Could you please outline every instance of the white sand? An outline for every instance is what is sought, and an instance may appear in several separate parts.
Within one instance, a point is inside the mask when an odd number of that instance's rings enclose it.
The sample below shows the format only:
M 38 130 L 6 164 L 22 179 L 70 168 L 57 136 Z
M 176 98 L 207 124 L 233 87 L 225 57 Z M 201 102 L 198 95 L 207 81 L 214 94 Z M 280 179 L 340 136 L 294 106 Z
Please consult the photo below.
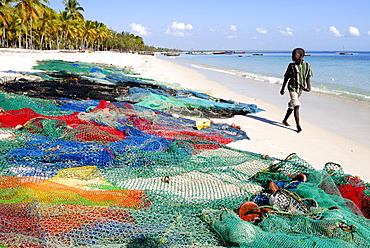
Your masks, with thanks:
M 286 110 L 255 98 L 250 98 L 229 90 L 224 86 L 212 81 L 207 80 L 206 76 L 195 70 L 164 60 L 152 56 L 104 52 L 84 53 L 64 53 L 55 51 L 43 52 L 33 51 L 35 52 L 24 51 L 10 52 L 0 49 L 0 71 L 12 70 L 17 71 L 30 71 L 37 60 L 52 59 L 57 59 L 69 61 L 78 61 L 113 64 L 120 66 L 131 66 L 145 78 L 151 78 L 159 81 L 179 84 L 183 87 L 191 89 L 204 91 L 216 97 L 247 103 L 253 103 L 266 110 L 250 117 L 238 116 L 230 119 L 214 120 L 215 122 L 234 123 L 240 126 L 252 140 L 245 140 L 232 143 L 230 146 L 239 149 L 267 155 L 278 158 L 283 159 L 292 153 L 296 153 L 317 169 L 322 169 L 326 162 L 334 162 L 340 164 L 344 169 L 345 173 L 357 175 L 365 181 L 370 182 L 370 147 L 360 144 L 341 136 L 302 120 L 303 132 L 298 134 L 290 128 L 282 128 L 280 122 Z

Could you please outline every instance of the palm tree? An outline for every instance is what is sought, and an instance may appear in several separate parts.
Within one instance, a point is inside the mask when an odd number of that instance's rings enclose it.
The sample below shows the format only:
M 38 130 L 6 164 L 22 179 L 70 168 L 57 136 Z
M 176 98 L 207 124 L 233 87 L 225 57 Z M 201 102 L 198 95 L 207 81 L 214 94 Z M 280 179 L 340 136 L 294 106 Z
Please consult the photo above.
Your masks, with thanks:
M 55 31 L 59 24 L 58 19 L 57 13 L 52 9 L 48 7 L 46 7 L 43 16 L 37 22 L 37 29 L 36 29 L 39 36 L 39 49 L 42 50 L 44 46 L 44 40 L 47 39 L 49 40 L 49 38 L 52 34 L 52 31 Z
M 49 4 L 49 0 L 19 0 L 19 2 L 15 7 L 16 11 L 22 22 L 21 25 L 19 32 L 19 48 L 21 48 L 21 30 L 23 25 L 28 24 L 27 22 L 29 22 L 30 37 L 30 48 L 33 49 L 33 42 L 32 29 L 33 19 L 38 20 L 43 13 L 46 6 L 41 3 L 43 2 Z
M 65 6 L 65 12 L 66 10 L 71 17 L 71 18 L 75 20 L 75 19 L 80 20 L 84 20 L 84 18 L 81 12 L 82 11 L 84 11 L 83 7 L 81 7 L 77 0 L 63 0 L 63 2 L 62 2 Z
M 47 0 L 0 0 L 0 46 L 15 47 L 22 47 L 34 49 L 36 47 L 40 49 L 61 49 L 92 48 L 98 50 L 111 49 L 134 50 L 139 50 L 144 49 L 145 45 L 141 37 L 126 32 L 118 33 L 108 28 L 104 23 L 88 20 L 85 21 L 81 12 L 85 10 L 80 6 L 77 0 L 62 0 L 66 7 L 65 10 L 59 13 L 44 4 L 50 2 Z
M 89 46 L 90 42 L 94 41 L 94 37 L 96 32 L 95 28 L 96 22 L 94 21 L 88 20 L 84 22 L 83 31 L 82 44 L 82 48 L 89 48 Z
M 62 44 L 65 49 L 65 46 L 67 43 L 69 36 L 73 31 L 74 30 L 74 26 L 76 23 L 72 21 L 71 16 L 67 11 L 64 11 L 59 14 L 59 27 L 57 31 L 59 34 L 56 41 L 57 43 L 57 49 L 60 49 Z
M 100 50 L 101 44 L 105 42 L 106 40 L 112 36 L 111 31 L 104 23 L 96 22 L 95 29 L 95 40 L 96 50 Z
M 11 5 L 12 2 L 14 2 L 14 0 L 2 0 L 0 3 L 0 22 L 2 26 L 2 44 L 3 48 L 5 46 L 6 34 L 6 29 L 13 20 L 12 13 L 13 15 L 14 9 Z
M 11 14 L 15 11 L 11 5 L 12 2 L 14 2 L 14 0 L 1 0 L 0 3 L 0 22 L 4 25 L 2 26 L 8 27 L 9 22 L 13 21 L 12 20 Z

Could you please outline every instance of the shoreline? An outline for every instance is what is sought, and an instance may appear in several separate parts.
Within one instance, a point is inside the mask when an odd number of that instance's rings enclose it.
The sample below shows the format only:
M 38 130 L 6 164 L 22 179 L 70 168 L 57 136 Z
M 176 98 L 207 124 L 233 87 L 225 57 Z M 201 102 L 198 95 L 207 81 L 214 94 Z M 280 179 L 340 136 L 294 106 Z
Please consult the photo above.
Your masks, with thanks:
M 355 100 L 323 93 L 311 91 L 303 93 L 301 99 L 302 104 L 301 113 L 301 119 L 309 122 L 328 131 L 344 137 L 348 139 L 366 146 L 370 148 L 370 132 L 368 129 L 368 123 L 370 123 L 370 106 L 362 102 L 358 102 Z M 276 106 L 285 111 L 289 100 L 288 94 L 281 96 L 279 93 L 281 85 L 264 82 L 221 72 L 195 67 L 186 62 L 173 60 L 175 63 L 198 71 L 207 77 L 208 80 L 214 81 L 226 87 L 231 91 L 245 96 L 251 98 L 256 98 Z M 334 120 L 340 120 L 340 122 L 333 124 Z M 290 121 L 294 124 L 292 116 Z M 254 89 L 250 91 L 247 89 Z M 369 135 L 365 135 L 367 132 Z
M 228 146 L 241 150 L 267 155 L 280 159 L 284 159 L 292 153 L 296 153 L 300 157 L 308 162 L 316 169 L 321 170 L 327 162 L 333 162 L 342 165 L 345 173 L 360 176 L 362 180 L 370 182 L 370 168 L 365 166 L 370 157 L 370 147 L 358 143 L 319 127 L 311 122 L 306 121 L 308 114 L 305 110 L 312 107 L 305 102 L 307 94 L 302 98 L 302 122 L 303 132 L 298 134 L 292 128 L 286 127 L 281 124 L 285 109 L 256 97 L 243 95 L 247 89 L 238 90 L 231 87 L 229 81 L 227 86 L 219 83 L 226 79 L 218 74 L 209 75 L 205 72 L 196 70 L 177 63 L 173 60 L 169 60 L 151 56 L 144 55 L 104 52 L 82 53 L 46 52 L 34 53 L 30 52 L 24 53 L 0 53 L 0 71 L 12 70 L 17 71 L 30 71 L 37 60 L 54 59 L 73 61 L 111 64 L 122 67 L 127 66 L 131 67 L 144 78 L 149 78 L 176 86 L 179 85 L 183 88 L 205 92 L 213 96 L 250 104 L 255 104 L 266 111 L 252 115 L 238 116 L 228 119 L 211 119 L 217 123 L 239 124 L 251 139 L 234 142 Z M 273 90 L 273 99 L 278 98 L 285 106 L 288 98 L 279 97 L 278 91 Z M 230 79 L 234 84 L 239 85 L 234 77 Z M 261 82 L 249 80 L 253 83 L 261 84 Z
M 205 64 L 205 62 L 196 58 L 205 57 L 206 56 L 200 56 L 188 55 L 186 54 L 173 60 L 186 66 L 189 65 L 193 68 L 197 70 L 204 71 L 212 71 L 219 72 L 248 79 L 255 81 L 281 86 L 283 82 L 283 76 L 281 75 L 281 71 L 285 72 L 286 68 L 283 67 L 279 69 L 278 77 L 276 71 L 267 74 L 261 71 L 257 72 L 248 71 L 243 69 L 230 67 L 225 65 L 217 64 L 219 65 L 209 64 Z M 314 77 L 311 83 L 313 84 L 311 91 L 317 93 L 327 96 L 337 97 L 366 107 L 367 105 L 370 109 L 370 96 L 364 95 L 359 92 L 352 92 L 347 89 L 339 89 L 335 88 L 341 86 L 335 86 L 331 89 L 331 85 L 325 85 L 315 80 L 324 80 L 314 76 Z M 225 61 L 228 59 L 237 58 L 232 56 L 225 56 Z M 235 63 L 235 61 L 231 60 L 230 63 Z M 281 61 L 279 64 L 286 63 Z M 332 82 L 336 79 L 331 78 Z M 255 69 L 251 68 L 251 70 L 257 70 Z M 211 59 L 209 63 L 212 63 Z M 216 62 L 220 64 L 220 61 Z M 219 58 L 221 57 L 215 56 Z M 193 57 L 194 59 L 190 59 Z

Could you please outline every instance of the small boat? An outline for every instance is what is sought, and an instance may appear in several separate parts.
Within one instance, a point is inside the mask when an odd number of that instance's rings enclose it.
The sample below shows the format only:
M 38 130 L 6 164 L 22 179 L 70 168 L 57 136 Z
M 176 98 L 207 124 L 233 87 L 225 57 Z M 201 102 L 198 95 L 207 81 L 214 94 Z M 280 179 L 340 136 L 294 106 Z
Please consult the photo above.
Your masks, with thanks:
M 212 52 L 206 51 L 189 51 L 191 52 L 187 52 L 186 54 L 197 55 L 207 55 L 212 54 Z
M 164 55 L 168 56 L 180 56 L 180 53 L 170 52 L 169 52 Z
M 154 52 L 148 51 L 138 51 L 140 52 L 136 52 L 140 55 L 146 55 L 153 56 L 156 54 Z
M 255 53 L 251 55 L 258 56 L 262 56 L 264 54 L 260 53 Z
M 233 51 L 214 51 L 213 54 L 217 55 L 222 54 L 233 54 Z
M 346 53 L 343 45 L 343 52 L 339 52 L 339 55 L 353 55 L 353 53 L 347 52 Z

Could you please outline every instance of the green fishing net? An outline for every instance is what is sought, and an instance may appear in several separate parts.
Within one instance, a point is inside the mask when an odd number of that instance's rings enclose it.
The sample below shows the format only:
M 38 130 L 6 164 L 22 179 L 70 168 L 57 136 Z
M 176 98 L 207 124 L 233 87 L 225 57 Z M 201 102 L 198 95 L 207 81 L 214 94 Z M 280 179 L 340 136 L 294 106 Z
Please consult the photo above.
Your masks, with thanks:
M 195 105 L 201 114 L 247 113 L 237 108 L 245 105 L 210 98 L 205 94 L 171 89 L 166 86 L 154 86 L 150 80 L 143 80 L 128 68 L 75 62 L 49 61 L 39 63 L 37 69 L 45 71 L 45 81 L 16 81 L 1 86 L 5 91 L 0 94 L 0 246 L 9 247 L 257 247 L 369 247 L 369 186 L 358 177 L 346 174 L 338 164 L 328 163 L 323 170 L 317 170 L 295 153 L 283 160 L 232 148 L 226 145 L 234 141 L 248 139 L 245 132 L 227 124 L 210 123 L 200 128 L 194 120 L 184 118 L 180 113 L 190 113 Z M 140 86 L 148 95 L 157 94 L 144 106 L 140 106 L 139 101 L 111 101 L 85 97 L 84 93 L 94 89 L 94 96 L 107 96 L 113 88 L 131 96 L 142 91 L 132 88 Z M 182 101 L 184 105 L 163 107 L 160 101 L 167 101 L 168 97 L 157 97 L 159 95 L 193 96 L 197 101 Z M 249 210 L 258 212 L 257 217 L 247 221 L 243 220 L 250 212 L 240 213 L 244 202 L 253 202 L 259 207 Z M 10 93 L 5 90 L 19 90 L 24 83 L 30 86 L 28 94 Z M 91 85 L 80 92 L 67 90 L 75 84 L 81 86 Z M 57 92 L 53 86 L 68 85 Z M 207 109 L 200 99 L 210 101 Z M 279 188 L 274 193 L 271 182 Z M 172 108 L 174 113 L 165 112 Z

